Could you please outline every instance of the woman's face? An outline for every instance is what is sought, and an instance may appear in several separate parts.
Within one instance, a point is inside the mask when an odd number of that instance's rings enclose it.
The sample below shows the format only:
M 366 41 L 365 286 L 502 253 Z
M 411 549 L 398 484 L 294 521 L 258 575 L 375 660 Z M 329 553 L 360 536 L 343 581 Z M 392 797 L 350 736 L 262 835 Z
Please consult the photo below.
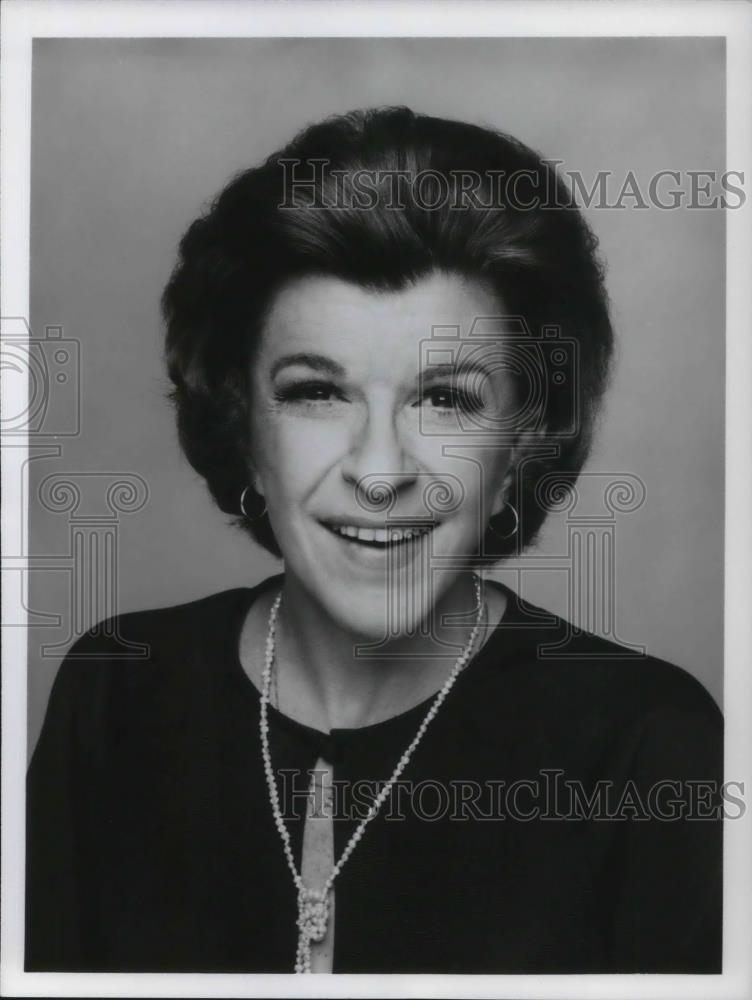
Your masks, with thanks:
M 271 523 L 283 555 L 286 574 L 344 628 L 377 640 L 415 627 L 458 580 L 458 574 L 471 566 L 489 517 L 504 505 L 502 493 L 512 454 L 508 419 L 514 408 L 511 373 L 499 361 L 501 340 L 470 338 L 475 318 L 500 316 L 500 304 L 482 284 L 456 275 L 436 272 L 400 292 L 373 292 L 332 277 L 306 277 L 290 283 L 276 296 L 266 321 L 253 370 L 252 439 L 256 489 L 265 497 Z

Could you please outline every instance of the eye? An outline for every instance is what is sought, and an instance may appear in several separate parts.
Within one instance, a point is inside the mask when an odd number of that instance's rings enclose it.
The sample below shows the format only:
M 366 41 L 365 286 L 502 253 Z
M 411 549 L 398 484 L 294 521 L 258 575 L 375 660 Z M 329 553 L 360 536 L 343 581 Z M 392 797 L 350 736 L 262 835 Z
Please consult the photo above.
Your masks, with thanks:
M 477 395 L 464 389 L 451 386 L 436 386 L 428 390 L 424 395 L 423 400 L 429 402 L 433 409 L 449 411 L 460 410 L 464 412 L 473 412 L 482 408 L 483 402 Z
M 277 401 L 285 403 L 303 402 L 308 403 L 321 402 L 325 403 L 344 398 L 340 390 L 332 383 L 319 380 L 304 380 L 306 381 L 295 382 L 277 389 L 274 394 Z

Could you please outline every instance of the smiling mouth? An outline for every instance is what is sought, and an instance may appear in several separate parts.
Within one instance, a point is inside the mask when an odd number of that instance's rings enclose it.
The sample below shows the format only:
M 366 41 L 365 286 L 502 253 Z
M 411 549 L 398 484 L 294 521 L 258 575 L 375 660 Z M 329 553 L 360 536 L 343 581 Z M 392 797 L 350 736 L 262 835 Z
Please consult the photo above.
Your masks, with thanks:
M 323 526 L 334 535 L 349 543 L 382 550 L 408 544 L 418 540 L 427 535 L 436 528 L 436 523 L 401 527 L 393 526 L 384 529 L 378 528 L 368 528 L 346 525 L 338 525 L 322 522 Z

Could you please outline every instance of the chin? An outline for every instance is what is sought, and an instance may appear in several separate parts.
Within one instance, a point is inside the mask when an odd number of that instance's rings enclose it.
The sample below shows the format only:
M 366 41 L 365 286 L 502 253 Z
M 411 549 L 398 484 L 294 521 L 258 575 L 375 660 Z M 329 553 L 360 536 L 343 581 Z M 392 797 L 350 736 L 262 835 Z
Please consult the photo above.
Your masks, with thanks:
M 331 587 L 322 603 L 329 618 L 338 626 L 355 637 L 357 641 L 365 643 L 379 643 L 406 635 L 414 635 L 419 631 L 420 625 L 430 612 L 430 604 L 414 607 L 411 600 L 405 608 L 405 602 L 392 599 L 387 590 L 382 588 L 364 589 L 359 592 L 345 588 L 339 593 L 333 593 Z
M 341 602 L 330 602 L 330 614 L 339 625 L 366 643 L 380 642 L 404 633 L 410 625 L 398 608 L 392 608 L 387 592 L 381 592 L 361 595 L 343 594 Z

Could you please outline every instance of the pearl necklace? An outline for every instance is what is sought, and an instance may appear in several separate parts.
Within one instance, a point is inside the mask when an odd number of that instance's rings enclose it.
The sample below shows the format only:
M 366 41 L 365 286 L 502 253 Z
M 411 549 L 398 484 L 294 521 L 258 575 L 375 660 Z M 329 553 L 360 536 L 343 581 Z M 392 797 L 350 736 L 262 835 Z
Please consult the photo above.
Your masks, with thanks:
M 313 890 L 306 887 L 295 865 L 289 834 L 281 812 L 277 786 L 272 765 L 269 743 L 268 709 L 275 652 L 276 623 L 282 596 L 281 591 L 275 600 L 269 614 L 262 688 L 260 703 L 260 731 L 262 755 L 274 821 L 281 838 L 284 852 L 298 895 L 298 941 L 295 968 L 295 973 L 311 973 L 311 943 L 322 940 L 326 933 L 329 916 L 328 895 L 336 878 L 360 840 L 368 823 L 376 816 L 389 795 L 393 786 L 405 769 L 424 734 L 469 659 L 482 619 L 483 606 L 480 578 L 474 574 L 474 580 L 477 609 L 476 619 L 468 641 L 443 686 L 434 699 L 413 740 L 402 755 L 391 776 L 374 800 L 366 815 L 357 828 L 321 889 Z

